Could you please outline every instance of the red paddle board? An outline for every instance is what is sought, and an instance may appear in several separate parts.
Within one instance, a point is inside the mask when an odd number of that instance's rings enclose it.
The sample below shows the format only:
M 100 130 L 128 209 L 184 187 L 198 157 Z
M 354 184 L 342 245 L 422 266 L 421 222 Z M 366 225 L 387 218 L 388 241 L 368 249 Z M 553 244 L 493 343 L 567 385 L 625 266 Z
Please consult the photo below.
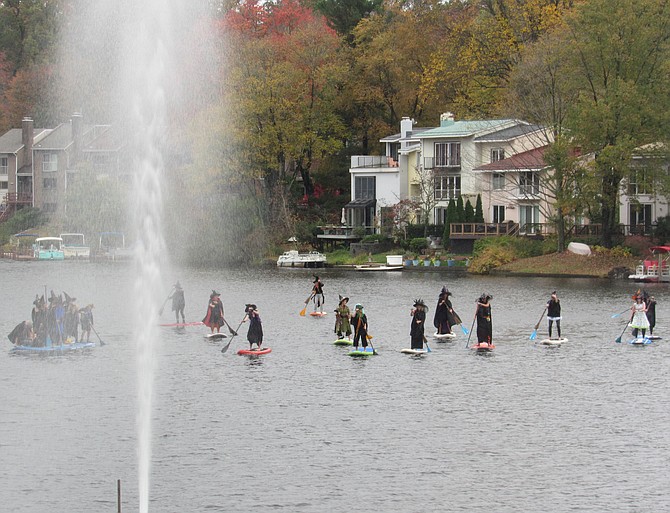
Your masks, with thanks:
M 481 352 L 489 352 L 496 348 L 494 344 L 489 344 L 485 342 L 483 342 L 475 345 L 471 346 L 472 349 Z
M 246 349 L 242 349 L 238 350 L 237 354 L 240 355 L 248 355 L 250 356 L 267 354 L 271 352 L 271 348 L 261 348 L 260 350 L 256 349 L 252 350 Z

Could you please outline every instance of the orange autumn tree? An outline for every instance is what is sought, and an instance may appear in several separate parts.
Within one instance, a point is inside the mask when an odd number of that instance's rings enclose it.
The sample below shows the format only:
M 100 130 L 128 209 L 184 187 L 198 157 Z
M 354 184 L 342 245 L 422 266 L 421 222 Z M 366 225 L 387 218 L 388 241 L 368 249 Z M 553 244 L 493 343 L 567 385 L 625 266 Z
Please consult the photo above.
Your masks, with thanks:
M 270 218 L 288 217 L 287 194 L 292 184 L 301 179 L 305 195 L 310 196 L 314 191 L 311 173 L 320 160 L 338 151 L 344 137 L 344 126 L 334 110 L 334 102 L 344 70 L 338 59 L 339 39 L 323 18 L 295 0 L 272 2 L 245 1 L 225 18 L 223 27 L 234 51 L 229 54 L 223 82 L 228 104 L 232 107 L 230 113 L 231 126 L 235 126 L 233 147 L 243 152 L 246 158 L 241 164 L 241 172 L 246 176 L 263 180 Z

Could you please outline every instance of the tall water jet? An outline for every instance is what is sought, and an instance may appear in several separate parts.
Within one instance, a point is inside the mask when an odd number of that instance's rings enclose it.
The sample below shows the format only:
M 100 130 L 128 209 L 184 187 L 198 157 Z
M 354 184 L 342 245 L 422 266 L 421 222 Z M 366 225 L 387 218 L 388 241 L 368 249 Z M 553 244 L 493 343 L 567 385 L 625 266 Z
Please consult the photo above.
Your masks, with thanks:
M 137 8 L 141 11 L 133 45 L 136 50 L 136 57 L 128 62 L 127 83 L 134 151 L 135 187 L 135 210 L 137 233 L 136 263 L 137 273 L 134 296 L 136 300 L 135 338 L 137 349 L 138 413 L 137 417 L 138 453 L 138 474 L 139 512 L 146 513 L 149 509 L 149 495 L 151 460 L 151 423 L 158 316 L 158 309 L 155 299 L 162 289 L 161 276 L 161 260 L 164 247 L 161 226 L 161 176 L 165 170 L 161 144 L 165 139 L 166 119 L 166 87 L 168 75 L 170 53 L 167 37 L 171 32 L 170 3 L 163 0 L 152 0 L 138 3 Z
M 209 21 L 204 15 L 208 2 L 186 0 L 81 0 L 67 13 L 60 63 L 62 68 L 63 116 L 76 111 L 83 112 L 87 123 L 112 126 L 119 134 L 131 159 L 128 168 L 121 171 L 134 177 L 128 207 L 135 234 L 134 340 L 137 356 L 137 440 L 139 512 L 149 512 L 152 447 L 152 408 L 158 336 L 158 297 L 163 297 L 167 280 L 173 279 L 166 271 L 162 219 L 168 131 L 188 126 L 190 116 L 212 98 L 202 100 L 203 76 L 212 71 L 207 62 L 211 54 L 207 48 Z

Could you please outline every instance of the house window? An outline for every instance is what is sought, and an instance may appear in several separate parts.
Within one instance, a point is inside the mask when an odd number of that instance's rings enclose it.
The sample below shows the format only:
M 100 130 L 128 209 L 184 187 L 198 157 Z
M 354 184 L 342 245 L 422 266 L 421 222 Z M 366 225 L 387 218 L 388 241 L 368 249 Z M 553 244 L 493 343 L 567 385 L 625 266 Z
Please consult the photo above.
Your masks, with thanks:
M 444 207 L 436 207 L 435 210 L 435 224 L 440 225 L 444 225 L 446 222 L 447 215 L 447 211 L 448 209 Z
M 460 143 L 435 143 L 435 167 L 457 167 L 461 165 L 461 147 Z
M 520 223 L 520 232 L 528 234 L 533 234 L 538 231 L 539 217 L 539 206 L 535 205 L 522 205 L 519 207 Z
M 43 158 L 43 172 L 53 172 L 57 171 L 58 166 L 57 157 L 57 153 L 44 153 Z
M 439 176 L 435 177 L 434 188 L 436 200 L 442 200 L 457 199 L 461 193 L 461 178 L 459 174 L 455 176 Z
M 55 203 L 44 203 L 43 206 L 43 212 L 48 213 L 52 213 L 56 212 L 57 208 L 57 204 Z
M 376 177 L 372 176 L 373 177 L 355 177 L 354 188 L 355 186 L 355 200 L 362 199 L 376 199 Z
M 493 148 L 495 149 L 491 149 L 490 156 L 490 163 L 497 162 L 504 159 L 505 157 L 505 152 L 503 148 Z
M 629 176 L 628 185 L 628 195 L 651 194 L 651 174 L 645 168 L 638 168 L 632 170 Z
M 8 190 L 8 181 L 0 181 L 0 190 Z
M 505 175 L 502 173 L 493 173 L 492 176 L 492 189 L 495 190 L 504 190 L 505 186 Z
M 522 196 L 534 196 L 539 195 L 539 174 L 535 172 L 521 172 L 519 178 L 519 194 Z
M 398 154 L 400 147 L 400 143 L 389 143 L 389 155 L 393 160 L 397 162 L 398 160 Z
M 0 157 L 0 175 L 7 175 L 8 173 L 8 158 L 6 157 Z
M 647 235 L 651 232 L 652 214 L 652 204 L 631 204 L 629 207 L 630 231 L 631 235 Z
M 56 189 L 57 187 L 57 179 L 55 178 L 44 178 L 43 181 L 43 187 L 45 190 L 48 189 Z
M 503 223 L 505 220 L 505 206 L 503 205 L 493 205 L 493 223 Z

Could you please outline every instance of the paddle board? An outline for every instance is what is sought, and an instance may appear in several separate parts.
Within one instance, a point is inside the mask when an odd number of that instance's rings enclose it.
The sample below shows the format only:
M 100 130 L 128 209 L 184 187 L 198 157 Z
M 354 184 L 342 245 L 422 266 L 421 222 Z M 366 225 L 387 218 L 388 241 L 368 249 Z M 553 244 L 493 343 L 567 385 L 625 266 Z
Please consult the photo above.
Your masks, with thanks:
M 539 343 L 543 345 L 552 346 L 559 346 L 563 343 L 568 341 L 568 338 L 550 339 L 547 338 L 540 341 Z
M 653 341 L 646 337 L 645 338 L 639 337 L 638 337 L 628 341 L 629 344 L 638 346 L 642 346 L 651 344 Z
M 204 336 L 208 339 L 214 339 L 212 340 L 227 338 L 227 337 L 228 336 L 223 333 L 211 333 Z
M 648 338 L 650 340 L 660 340 L 663 338 L 657 335 L 649 335 L 645 338 Z
M 353 341 L 348 339 L 339 339 L 332 343 L 335 345 L 342 346 L 351 346 L 353 345 Z
M 19 352 L 51 353 L 56 353 L 76 350 L 95 347 L 96 344 L 92 342 L 77 342 L 69 344 L 55 345 L 40 347 L 22 345 L 17 345 L 12 348 L 12 351 Z
M 373 348 L 367 348 L 367 350 L 363 350 L 362 347 L 359 351 L 353 350 L 348 353 L 348 356 L 355 357 L 367 357 L 371 356 L 375 354 L 372 349 Z
M 328 314 L 326 313 L 328 312 L 312 312 L 308 315 L 315 317 L 322 317 Z
M 451 340 L 456 338 L 456 334 L 452 332 L 453 333 L 444 334 L 433 333 L 433 337 L 434 338 L 439 341 L 444 341 Z
M 469 347 L 478 352 L 490 352 L 497 347 L 493 344 L 489 344 L 485 342 L 481 343 L 479 343 Z
M 165 323 L 159 324 L 159 326 L 164 327 L 180 327 L 195 326 L 199 326 L 204 324 L 201 322 L 190 322 L 188 323 Z
M 429 352 L 425 349 L 418 349 L 404 348 L 400 350 L 401 353 L 415 355 L 421 355 L 426 354 Z
M 256 349 L 251 350 L 247 349 L 242 349 L 238 350 L 237 354 L 240 355 L 254 356 L 266 354 L 270 353 L 272 351 L 270 347 L 266 348 Z

